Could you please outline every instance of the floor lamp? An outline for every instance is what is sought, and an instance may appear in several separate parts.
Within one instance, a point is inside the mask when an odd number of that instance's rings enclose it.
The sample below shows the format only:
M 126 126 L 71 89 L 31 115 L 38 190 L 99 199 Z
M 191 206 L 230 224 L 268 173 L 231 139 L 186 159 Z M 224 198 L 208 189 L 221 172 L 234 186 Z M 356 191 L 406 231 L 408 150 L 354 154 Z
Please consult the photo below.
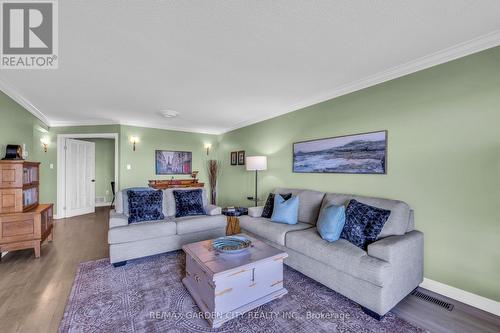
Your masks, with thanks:
M 258 206 L 258 171 L 266 170 L 267 168 L 267 157 L 265 156 L 249 156 L 247 157 L 246 158 L 246 170 L 249 171 L 255 171 L 255 194 L 254 198 L 255 202 L 255 206 Z

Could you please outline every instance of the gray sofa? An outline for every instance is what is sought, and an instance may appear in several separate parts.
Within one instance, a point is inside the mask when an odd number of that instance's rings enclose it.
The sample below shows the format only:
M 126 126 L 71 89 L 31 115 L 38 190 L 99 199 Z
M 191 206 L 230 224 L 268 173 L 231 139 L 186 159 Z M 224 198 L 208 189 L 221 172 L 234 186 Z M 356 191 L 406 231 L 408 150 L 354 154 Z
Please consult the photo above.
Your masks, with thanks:
M 181 249 L 184 244 L 225 236 L 227 221 L 225 216 L 221 214 L 221 208 L 208 204 L 205 188 L 203 191 L 203 199 L 206 215 L 175 218 L 176 211 L 173 190 L 187 190 L 191 188 L 163 189 L 163 205 L 162 209 L 165 216 L 165 220 L 143 222 L 128 224 L 128 200 L 126 190 L 118 192 L 116 196 L 115 210 L 110 211 L 108 238 L 110 262 L 116 266 L 124 265 L 128 260 L 171 251 Z
M 261 217 L 263 207 L 254 207 L 249 209 L 249 215 L 240 217 L 242 232 L 249 234 L 287 252 L 289 257 L 284 260 L 286 264 L 343 295 L 360 304 L 365 312 L 378 319 L 384 315 L 423 281 L 423 233 L 414 230 L 413 212 L 407 204 L 401 201 L 297 189 L 282 189 L 275 190 L 275 193 L 290 193 L 299 196 L 299 223 L 295 225 L 280 224 Z M 391 214 L 377 240 L 368 246 L 367 252 L 343 239 L 331 243 L 322 239 L 316 230 L 315 226 L 321 207 L 330 203 L 346 204 L 351 198 L 363 203 L 390 210 Z

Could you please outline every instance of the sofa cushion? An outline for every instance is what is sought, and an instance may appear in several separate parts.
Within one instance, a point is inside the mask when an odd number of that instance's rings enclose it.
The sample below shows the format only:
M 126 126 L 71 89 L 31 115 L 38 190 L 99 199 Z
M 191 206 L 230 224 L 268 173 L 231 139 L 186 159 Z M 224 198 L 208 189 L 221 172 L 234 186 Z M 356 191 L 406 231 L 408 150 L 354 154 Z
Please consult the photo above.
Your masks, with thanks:
M 192 190 L 182 191 L 174 190 L 173 192 L 175 201 L 176 209 L 175 217 L 180 217 L 202 215 L 206 215 L 205 210 L 203 205 L 202 194 L 202 189 L 190 189 Z
M 162 206 L 163 194 L 161 190 L 147 189 L 129 189 L 127 192 L 129 208 L 129 215 L 128 219 L 129 223 L 133 223 L 145 221 L 150 221 L 161 220 L 165 217 L 162 211 Z
M 226 216 L 222 215 L 209 216 L 207 215 L 200 215 L 198 216 L 190 216 L 175 218 L 175 222 L 177 226 L 177 234 L 179 235 L 203 231 L 220 228 L 225 228 L 227 224 Z
M 333 268 L 360 279 L 381 287 L 389 284 L 392 278 L 392 270 L 391 265 L 387 262 L 370 256 L 363 250 L 343 239 L 333 242 L 329 242 L 322 239 L 315 228 L 305 230 L 289 232 L 286 236 L 286 246 L 291 249 L 307 256 Z
M 261 216 L 265 218 L 271 218 L 274 210 L 275 193 L 269 193 L 268 197 L 264 206 L 263 209 Z M 292 195 L 291 193 L 286 193 L 288 194 L 281 194 L 282 198 L 286 200 L 290 199 Z
M 390 215 L 392 211 L 382 209 L 361 203 L 353 199 L 350 202 L 346 210 L 346 222 L 341 234 L 341 238 L 345 239 L 364 250 L 367 250 L 367 246 L 375 241 L 380 233 L 383 227 Z
M 118 226 L 110 229 L 108 233 L 108 244 L 115 244 L 150 239 L 167 236 L 172 236 L 176 234 L 176 225 L 173 221 L 160 220 L 158 221 L 151 221 L 135 223 L 125 226 Z
M 109 224 L 109 228 L 119 227 L 122 226 L 126 226 L 129 224 L 128 221 L 128 217 L 124 214 L 119 214 L 115 212 L 111 211 L 110 213 Z
M 394 235 L 404 235 L 407 231 L 410 218 L 410 210 L 409 205 L 402 201 L 379 198 L 353 195 L 332 193 L 327 193 L 323 201 L 323 206 L 333 203 L 339 205 L 341 204 L 347 206 L 350 200 L 354 199 L 359 202 L 379 208 L 392 211 L 377 239 L 379 239 Z
M 164 206 L 165 216 L 172 216 L 172 217 L 176 215 L 176 206 L 173 191 L 186 191 L 193 190 L 193 188 L 173 188 L 169 189 L 165 189 L 163 190 L 164 198 Z M 208 201 L 206 192 L 205 188 L 201 188 L 202 192 L 202 195 L 203 207 L 207 207 L 208 205 Z
M 288 232 L 296 230 L 302 230 L 313 227 L 309 224 L 300 222 L 296 224 L 291 225 L 279 223 L 275 223 L 268 219 L 260 217 L 240 216 L 240 227 L 245 230 L 251 233 L 270 241 L 283 246 L 285 245 L 285 237 Z
M 315 225 L 319 214 L 320 209 L 325 193 L 317 191 L 296 189 L 276 188 L 275 193 L 285 194 L 283 193 L 290 193 L 294 196 L 299 196 L 299 207 L 298 218 L 299 222 L 309 223 L 310 224 Z

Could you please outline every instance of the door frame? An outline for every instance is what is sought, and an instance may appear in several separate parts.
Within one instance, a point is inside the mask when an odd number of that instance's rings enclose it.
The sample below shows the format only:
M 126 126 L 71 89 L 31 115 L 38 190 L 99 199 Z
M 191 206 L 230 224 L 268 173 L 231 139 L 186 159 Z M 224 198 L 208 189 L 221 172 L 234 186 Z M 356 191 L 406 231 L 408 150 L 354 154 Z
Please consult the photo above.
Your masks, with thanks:
M 119 188 L 119 133 L 91 133 L 89 134 L 58 134 L 57 137 L 57 213 L 54 218 L 58 219 L 67 217 L 64 209 L 66 196 L 65 197 L 66 181 L 66 164 L 64 142 L 67 139 L 97 139 L 101 138 L 108 139 L 114 139 L 115 145 L 115 151 L 114 172 L 115 190 Z

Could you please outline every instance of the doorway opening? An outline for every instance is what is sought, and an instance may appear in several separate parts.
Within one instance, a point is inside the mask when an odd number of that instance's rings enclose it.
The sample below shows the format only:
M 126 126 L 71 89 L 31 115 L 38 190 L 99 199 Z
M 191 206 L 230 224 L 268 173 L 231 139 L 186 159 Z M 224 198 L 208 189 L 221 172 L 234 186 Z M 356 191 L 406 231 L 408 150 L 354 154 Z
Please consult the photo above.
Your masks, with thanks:
M 99 133 L 95 134 L 58 134 L 57 140 L 57 218 L 63 218 L 81 215 L 95 212 L 95 207 L 111 205 L 113 198 L 112 181 L 114 185 L 114 189 L 118 188 L 118 163 L 119 159 L 118 140 L 118 133 Z

